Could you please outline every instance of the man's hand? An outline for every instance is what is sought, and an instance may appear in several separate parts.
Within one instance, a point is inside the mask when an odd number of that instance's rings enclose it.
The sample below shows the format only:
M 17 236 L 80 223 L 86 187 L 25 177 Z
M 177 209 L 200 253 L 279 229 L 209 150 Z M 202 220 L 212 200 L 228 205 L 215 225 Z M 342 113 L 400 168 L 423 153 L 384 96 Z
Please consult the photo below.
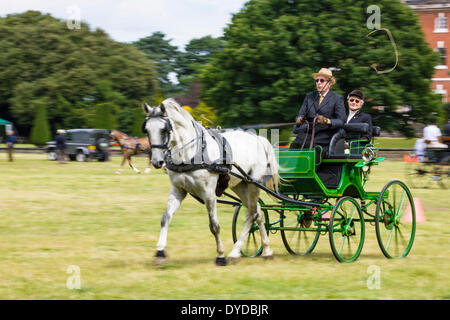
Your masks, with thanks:
M 299 116 L 301 117 L 298 117 L 296 120 L 296 124 L 295 122 L 296 126 L 300 126 L 303 122 L 303 117 Z
M 331 124 L 331 120 L 330 119 L 325 117 L 321 115 L 318 115 L 316 118 L 316 123 L 329 125 Z

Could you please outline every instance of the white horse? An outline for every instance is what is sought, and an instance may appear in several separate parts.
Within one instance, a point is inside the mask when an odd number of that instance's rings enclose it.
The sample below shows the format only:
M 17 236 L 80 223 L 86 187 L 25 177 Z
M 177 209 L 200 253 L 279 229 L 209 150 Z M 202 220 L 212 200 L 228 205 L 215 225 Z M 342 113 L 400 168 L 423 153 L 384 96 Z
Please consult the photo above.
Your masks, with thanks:
M 217 216 L 217 204 L 216 188 L 220 174 L 206 165 L 204 159 L 210 159 L 210 163 L 224 156 L 223 146 L 216 142 L 217 136 L 212 135 L 210 131 L 195 122 L 192 116 L 173 99 L 167 99 L 162 102 L 159 107 L 151 107 L 146 104 L 142 106 L 147 116 L 142 128 L 148 133 L 152 149 L 152 165 L 158 169 L 166 163 L 171 183 L 171 188 L 166 209 L 162 217 L 160 235 L 158 243 L 155 264 L 166 263 L 165 249 L 167 241 L 168 226 L 174 214 L 188 193 L 205 203 L 209 216 L 209 223 L 210 229 L 216 240 L 217 251 L 216 264 L 221 266 L 226 264 L 224 247 L 220 238 L 220 228 Z M 268 139 L 240 130 L 232 130 L 222 134 L 229 146 L 227 157 L 232 153 L 232 163 L 236 164 L 254 180 L 266 183 L 268 187 L 274 189 L 278 184 L 278 164 L 272 147 Z M 258 202 L 260 189 L 255 185 L 232 175 L 228 183 L 229 187 L 237 194 L 248 211 L 246 221 L 240 237 L 227 257 L 235 262 L 240 258 L 241 254 L 240 250 L 252 225 L 256 221 L 259 227 L 263 248 L 262 257 L 271 258 L 273 254 L 266 231 Z M 236 167 L 231 165 L 231 159 L 227 159 L 227 163 L 222 164 L 222 169 L 228 166 L 232 173 L 240 174 Z

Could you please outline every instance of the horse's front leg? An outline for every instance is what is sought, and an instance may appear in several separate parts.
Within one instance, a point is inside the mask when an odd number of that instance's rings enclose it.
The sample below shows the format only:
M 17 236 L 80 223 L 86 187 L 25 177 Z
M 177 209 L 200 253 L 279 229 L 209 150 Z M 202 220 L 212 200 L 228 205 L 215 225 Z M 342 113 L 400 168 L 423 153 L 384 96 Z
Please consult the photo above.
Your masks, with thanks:
M 157 250 L 156 254 L 155 263 L 158 265 L 166 262 L 167 258 L 164 250 L 166 246 L 167 242 L 167 234 L 169 225 L 172 218 L 174 214 L 179 207 L 182 201 L 186 196 L 186 192 L 173 186 L 172 185 L 166 209 L 161 219 L 161 226 L 159 239 L 157 245 Z
M 127 159 L 130 167 L 137 173 L 139 174 L 140 172 L 141 174 L 140 170 L 139 170 L 135 167 L 134 166 L 131 161 L 131 153 L 130 153 Z
M 116 172 L 116 174 L 121 174 L 121 173 L 123 169 L 124 164 L 126 160 L 126 153 L 124 150 L 123 155 L 123 157 L 120 167 Z
M 219 266 L 226 266 L 226 259 L 224 255 L 224 247 L 220 237 L 220 225 L 218 220 L 217 211 L 217 200 L 214 192 L 207 197 L 206 201 L 206 205 L 209 217 L 209 224 L 210 230 L 214 236 L 216 241 L 216 246 L 218 255 L 215 262 Z
M 145 170 L 144 173 L 149 173 L 151 170 L 151 155 L 152 155 L 150 151 L 149 153 L 149 159 L 148 166 Z

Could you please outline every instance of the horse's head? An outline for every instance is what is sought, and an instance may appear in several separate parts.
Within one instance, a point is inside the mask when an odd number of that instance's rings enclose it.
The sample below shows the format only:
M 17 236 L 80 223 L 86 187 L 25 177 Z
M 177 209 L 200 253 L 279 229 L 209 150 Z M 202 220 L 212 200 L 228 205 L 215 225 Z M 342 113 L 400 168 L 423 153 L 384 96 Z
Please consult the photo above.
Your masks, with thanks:
M 120 139 L 125 135 L 119 131 L 115 130 L 110 130 L 109 135 L 109 141 L 110 143 L 114 143 L 116 145 L 120 145 Z
M 183 145 L 183 139 L 195 135 L 195 130 L 192 124 L 193 120 L 192 116 L 185 110 L 173 99 L 170 98 L 165 100 L 157 107 L 150 107 L 147 103 L 143 104 L 143 108 L 146 115 L 146 119 L 142 126 L 143 132 L 148 134 L 150 144 L 152 151 L 152 163 L 156 168 L 160 168 L 163 165 L 166 154 L 168 154 L 173 147 Z M 177 153 L 175 156 L 179 156 Z M 171 155 L 173 158 L 174 154 Z
M 165 108 L 163 104 L 160 106 L 152 107 L 145 103 L 141 106 L 146 114 L 146 118 L 142 126 L 142 131 L 148 135 L 149 140 L 152 151 L 152 156 L 151 163 L 156 168 L 161 168 L 164 163 L 165 156 L 169 148 L 172 127 Z
M 109 138 L 110 142 L 113 141 L 117 140 L 117 131 L 115 130 L 110 130 L 109 134 Z

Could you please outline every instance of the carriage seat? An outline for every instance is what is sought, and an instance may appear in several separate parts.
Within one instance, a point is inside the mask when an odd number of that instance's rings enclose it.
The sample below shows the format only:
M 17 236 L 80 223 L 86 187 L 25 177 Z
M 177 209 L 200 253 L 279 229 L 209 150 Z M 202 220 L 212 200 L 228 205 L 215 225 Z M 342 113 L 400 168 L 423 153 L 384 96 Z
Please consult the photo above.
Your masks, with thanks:
M 347 124 L 335 134 L 333 136 L 330 142 L 328 155 L 325 159 L 336 159 L 340 160 L 355 159 L 362 159 L 362 154 L 346 154 L 345 149 L 346 133 L 358 133 L 363 134 L 368 132 L 369 128 L 369 124 L 365 123 L 358 123 L 356 124 Z M 323 161 L 317 169 L 317 174 L 327 188 L 334 189 L 338 187 L 341 180 L 344 163 L 337 161 L 329 162 Z M 380 127 L 373 127 L 372 136 L 379 136 L 380 132 Z M 362 144 L 367 145 L 369 141 Z
M 347 133 L 358 134 L 364 134 L 368 132 L 369 128 L 369 124 L 365 123 L 356 123 L 352 124 L 345 124 L 343 128 L 339 130 L 336 134 L 334 134 L 330 142 L 329 149 L 328 159 L 362 159 L 361 154 L 345 154 L 345 144 Z M 379 127 L 373 127 L 373 135 L 379 135 Z M 364 145 L 370 142 L 368 141 L 366 142 L 362 141 L 363 146 Z

